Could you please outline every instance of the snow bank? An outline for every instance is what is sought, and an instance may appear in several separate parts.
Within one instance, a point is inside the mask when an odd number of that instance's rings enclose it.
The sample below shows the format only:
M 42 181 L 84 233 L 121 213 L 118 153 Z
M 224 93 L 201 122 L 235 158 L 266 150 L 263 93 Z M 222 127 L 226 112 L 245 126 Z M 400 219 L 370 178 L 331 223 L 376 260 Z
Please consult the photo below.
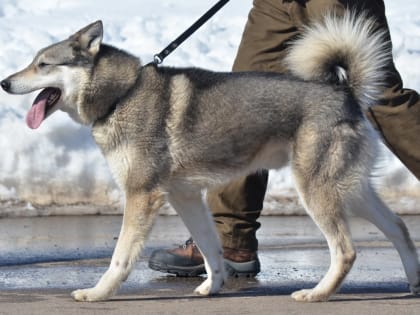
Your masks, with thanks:
M 9 215 L 14 208 L 18 213 L 35 215 L 42 214 L 79 213 L 86 212 L 109 213 L 120 207 L 121 195 L 110 175 L 105 161 L 93 141 L 88 128 L 80 126 L 73 122 L 63 113 L 53 114 L 36 132 L 27 128 L 23 119 L 35 96 L 12 96 L 0 92 L 0 215 Z M 181 2 L 173 0 L 159 1 L 131 0 L 120 3 L 108 0 L 101 1 L 19 0 L 0 0 L 0 78 L 4 78 L 29 63 L 34 55 L 40 48 L 67 37 L 76 30 L 97 19 L 102 19 L 105 27 L 105 41 L 139 55 L 146 63 L 216 1 L 208 0 Z M 164 65 L 183 66 L 198 66 L 215 70 L 229 70 L 251 5 L 251 1 L 233 0 L 207 24 L 166 60 Z M 420 77 L 417 72 L 420 67 L 420 19 L 415 0 L 396 2 L 386 1 L 394 45 L 396 63 L 408 87 L 420 90 Z M 404 211 L 414 211 L 420 196 L 420 185 L 389 152 L 384 152 L 382 159 L 378 185 L 387 198 Z M 272 172 L 266 202 L 266 213 L 296 213 L 296 197 L 290 177 L 290 169 L 279 172 Z M 52 206 L 74 205 L 70 207 L 47 208 Z

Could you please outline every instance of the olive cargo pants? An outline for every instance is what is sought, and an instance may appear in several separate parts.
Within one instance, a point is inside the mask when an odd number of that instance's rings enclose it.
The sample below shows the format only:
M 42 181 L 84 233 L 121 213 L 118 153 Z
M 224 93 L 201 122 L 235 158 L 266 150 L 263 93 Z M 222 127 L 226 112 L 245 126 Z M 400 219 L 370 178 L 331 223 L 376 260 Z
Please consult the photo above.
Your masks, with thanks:
M 299 34 L 301 27 L 314 19 L 321 18 L 326 11 L 332 9 L 341 12 L 347 8 L 354 10 L 363 10 L 376 19 L 379 27 L 385 29 L 389 40 L 390 38 L 383 0 L 254 0 L 233 67 L 233 71 L 266 71 L 283 72 L 287 70 L 282 63 L 288 41 Z M 208 192 L 207 197 L 209 206 L 212 211 L 221 240 L 224 247 L 255 251 L 258 246 L 256 232 L 260 225 L 257 221 L 263 206 L 263 202 L 269 173 L 265 170 L 240 179 Z M 393 152 L 407 167 L 415 175 L 420 179 L 420 102 L 417 92 L 402 88 L 402 80 L 391 59 L 388 68 L 389 75 L 385 78 L 387 87 L 383 98 L 377 106 L 373 106 L 367 116 L 372 122 L 375 128 L 381 132 L 384 141 Z

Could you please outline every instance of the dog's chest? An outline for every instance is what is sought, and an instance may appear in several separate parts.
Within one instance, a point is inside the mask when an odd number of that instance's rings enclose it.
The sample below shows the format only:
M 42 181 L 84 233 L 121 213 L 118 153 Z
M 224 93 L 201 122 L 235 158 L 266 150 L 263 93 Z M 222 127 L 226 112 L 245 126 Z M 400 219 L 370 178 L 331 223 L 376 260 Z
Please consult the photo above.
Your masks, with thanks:
M 92 132 L 95 140 L 105 157 L 116 181 L 121 188 L 125 187 L 131 163 L 130 152 L 129 147 L 124 134 L 123 131 L 114 124 L 104 124 L 100 125 L 95 125 Z

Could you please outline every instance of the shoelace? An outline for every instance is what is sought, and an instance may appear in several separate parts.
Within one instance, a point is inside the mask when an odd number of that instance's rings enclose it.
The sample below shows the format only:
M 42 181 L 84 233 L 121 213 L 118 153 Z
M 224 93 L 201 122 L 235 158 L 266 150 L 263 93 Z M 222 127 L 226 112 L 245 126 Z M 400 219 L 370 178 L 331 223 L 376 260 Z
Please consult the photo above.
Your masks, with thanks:
M 182 247 L 184 249 L 188 248 L 186 247 L 190 245 L 195 246 L 195 244 L 192 237 L 190 237 L 184 244 L 179 247 Z

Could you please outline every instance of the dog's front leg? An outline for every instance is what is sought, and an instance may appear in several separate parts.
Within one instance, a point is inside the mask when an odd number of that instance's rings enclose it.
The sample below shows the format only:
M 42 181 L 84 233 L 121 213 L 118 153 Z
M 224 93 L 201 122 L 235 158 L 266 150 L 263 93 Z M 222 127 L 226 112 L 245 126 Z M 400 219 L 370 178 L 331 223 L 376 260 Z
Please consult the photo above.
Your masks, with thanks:
M 178 185 L 176 189 L 171 190 L 168 196 L 169 201 L 181 217 L 198 247 L 203 255 L 207 275 L 207 279 L 199 286 L 195 289 L 195 293 L 202 295 L 210 295 L 218 293 L 226 278 L 222 249 L 218 235 L 215 226 L 212 215 L 203 202 L 201 196 L 200 190 L 187 185 Z
M 112 258 L 109 268 L 101 278 L 95 287 L 87 289 L 77 290 L 72 293 L 73 298 L 78 301 L 95 301 L 106 300 L 114 294 L 121 284 L 128 276 L 139 254 L 143 247 L 145 239 L 149 231 L 156 213 L 162 204 L 164 199 L 162 194 L 157 191 L 152 193 L 127 193 L 126 203 L 121 231 Z

